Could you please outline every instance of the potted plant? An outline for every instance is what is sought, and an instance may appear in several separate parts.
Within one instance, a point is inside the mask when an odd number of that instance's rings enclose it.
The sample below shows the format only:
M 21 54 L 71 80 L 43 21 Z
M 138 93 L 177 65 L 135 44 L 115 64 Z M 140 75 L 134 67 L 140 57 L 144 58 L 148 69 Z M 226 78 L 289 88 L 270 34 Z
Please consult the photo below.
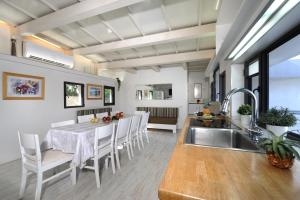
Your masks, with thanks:
M 274 166 L 279 168 L 286 169 L 290 168 L 293 166 L 294 160 L 295 158 L 299 160 L 300 158 L 299 154 L 295 148 L 293 147 L 299 147 L 300 149 L 300 142 L 293 140 L 288 139 L 284 139 L 284 136 L 287 134 L 285 133 L 280 136 L 273 135 L 271 139 L 269 138 L 264 138 L 259 141 L 258 145 L 264 149 L 266 150 L 268 160 L 270 164 Z
M 241 120 L 241 124 L 245 127 L 249 127 L 249 126 L 251 119 L 251 113 L 252 115 L 251 106 L 248 104 L 244 104 L 239 107 L 237 112 L 240 114 Z
M 295 125 L 297 120 L 295 116 L 291 113 L 289 112 L 287 108 L 283 108 L 277 109 L 278 108 L 273 108 L 264 113 L 262 113 L 260 117 L 259 122 L 266 125 L 267 130 L 271 131 L 273 133 L 278 136 L 288 131 L 288 127 L 293 126 Z

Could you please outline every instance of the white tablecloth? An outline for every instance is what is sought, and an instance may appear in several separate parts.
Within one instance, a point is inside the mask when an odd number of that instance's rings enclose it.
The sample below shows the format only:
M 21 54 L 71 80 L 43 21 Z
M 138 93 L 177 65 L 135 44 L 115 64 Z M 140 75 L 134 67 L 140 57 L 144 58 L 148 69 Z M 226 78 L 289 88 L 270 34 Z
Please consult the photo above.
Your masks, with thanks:
M 55 149 L 56 150 L 60 150 L 66 153 L 74 153 L 73 162 L 76 166 L 83 167 L 86 161 L 94 155 L 94 151 L 93 147 L 94 143 L 95 129 L 98 127 L 108 125 L 104 123 L 94 123 L 86 122 L 88 123 L 83 123 L 54 128 L 49 130 L 47 134 L 45 139 L 46 147 Z M 115 123 L 117 122 L 112 122 Z M 109 139 L 111 138 L 106 138 Z

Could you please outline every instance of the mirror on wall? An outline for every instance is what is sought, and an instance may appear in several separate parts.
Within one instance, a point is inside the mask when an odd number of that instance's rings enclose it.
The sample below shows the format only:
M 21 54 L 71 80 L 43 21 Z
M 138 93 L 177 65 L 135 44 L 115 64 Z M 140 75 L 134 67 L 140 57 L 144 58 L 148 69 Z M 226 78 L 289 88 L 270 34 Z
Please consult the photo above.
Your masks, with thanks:
M 172 92 L 173 94 L 172 88 L 172 84 L 149 84 L 147 85 L 137 85 L 136 88 L 136 99 L 139 100 L 168 100 L 172 99 Z
M 195 99 L 199 99 L 202 98 L 202 84 L 200 83 L 195 83 L 194 86 L 194 97 Z

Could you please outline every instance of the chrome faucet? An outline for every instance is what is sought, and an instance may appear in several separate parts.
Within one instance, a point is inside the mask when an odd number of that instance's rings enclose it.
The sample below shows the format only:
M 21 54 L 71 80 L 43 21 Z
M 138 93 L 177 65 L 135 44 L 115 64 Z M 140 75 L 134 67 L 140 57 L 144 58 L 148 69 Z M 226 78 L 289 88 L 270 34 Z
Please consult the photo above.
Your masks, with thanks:
M 232 89 L 226 96 L 222 104 L 221 111 L 221 113 L 226 114 L 228 110 L 229 103 L 233 95 L 239 92 L 245 93 L 250 95 L 252 98 L 252 113 L 251 117 L 250 128 L 247 129 L 252 140 L 256 142 L 260 139 L 259 138 L 262 134 L 262 130 L 257 126 L 258 108 L 258 104 L 257 99 L 254 93 L 251 91 L 245 88 L 234 88 L 236 89 Z

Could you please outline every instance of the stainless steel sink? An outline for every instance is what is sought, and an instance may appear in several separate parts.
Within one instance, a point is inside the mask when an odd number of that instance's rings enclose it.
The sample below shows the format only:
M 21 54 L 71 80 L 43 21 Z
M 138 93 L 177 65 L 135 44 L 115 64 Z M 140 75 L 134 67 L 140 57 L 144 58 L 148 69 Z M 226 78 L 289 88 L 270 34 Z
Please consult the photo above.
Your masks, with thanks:
M 257 147 L 257 145 L 248 137 L 247 133 L 243 132 L 242 130 L 230 129 L 214 128 L 194 127 L 190 127 L 189 130 L 188 135 L 187 133 L 185 144 L 189 144 L 212 147 L 218 148 L 222 148 L 234 150 L 248 151 L 255 152 L 259 152 L 263 153 L 264 151 Z

